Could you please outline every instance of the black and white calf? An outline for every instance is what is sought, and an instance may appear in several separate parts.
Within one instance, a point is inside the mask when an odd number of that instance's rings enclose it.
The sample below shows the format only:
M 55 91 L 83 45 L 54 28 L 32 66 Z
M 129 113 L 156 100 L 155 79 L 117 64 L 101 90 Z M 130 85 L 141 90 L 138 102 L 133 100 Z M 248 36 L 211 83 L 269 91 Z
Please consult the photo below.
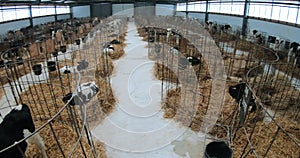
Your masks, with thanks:
M 98 93 L 99 89 L 95 82 L 86 82 L 88 83 L 84 83 L 77 87 L 77 92 L 76 94 L 70 93 L 63 97 L 63 102 L 66 103 L 69 101 L 69 105 L 80 105 L 84 104 L 88 102 Z
M 37 144 L 40 149 L 42 152 L 44 158 L 47 157 L 45 150 L 45 146 L 43 141 L 39 134 L 38 133 L 30 137 L 25 141 L 23 141 L 20 143 L 6 150 L 3 149 L 5 149 L 10 146 L 23 139 L 28 136 L 35 131 L 35 126 L 33 121 L 32 118 L 29 107 L 25 104 L 22 104 L 17 106 L 13 109 L 6 115 L 0 125 L 0 151 L 5 150 L 2 152 L 0 152 L 0 157 L 3 158 L 20 158 L 25 157 L 25 153 L 27 146 L 27 142 Z
M 276 38 L 274 45 L 274 48 L 272 48 L 276 51 L 283 51 L 284 49 L 284 43 L 285 41 L 279 38 Z
M 230 33 L 232 29 L 231 25 L 225 24 L 219 26 L 220 28 L 221 33 Z
M 113 46 L 109 44 L 110 45 L 105 46 L 103 50 L 103 54 L 104 53 L 110 54 L 113 53 L 115 49 L 114 48 Z
M 187 57 L 188 62 L 189 60 L 190 65 L 195 66 L 200 64 L 201 63 L 200 59 L 197 59 L 199 58 L 192 56 L 188 56 L 190 57 Z
M 65 66 L 60 69 L 61 74 L 62 73 L 67 74 L 71 73 L 71 69 L 70 66 L 67 65 Z
M 185 70 L 183 69 L 187 68 L 187 66 L 195 66 L 201 64 L 200 58 L 199 60 L 198 58 L 193 56 L 190 56 L 185 58 L 181 57 L 180 56 L 178 63 L 178 68 L 181 70 Z
M 244 94 L 245 94 L 246 87 L 246 83 L 239 83 L 239 84 L 232 86 L 229 87 L 229 93 L 232 98 L 234 98 L 237 103 L 240 103 L 241 99 L 242 99 Z M 251 95 L 249 101 L 248 106 L 251 106 L 250 112 L 254 112 L 257 108 L 257 106 L 255 102 L 255 100 L 253 96 L 254 95 Z
M 218 30 L 218 26 L 216 22 L 209 21 L 207 22 L 208 26 L 208 30 L 213 34 L 215 34 Z
M 263 36 L 261 32 L 257 30 L 253 29 L 255 30 L 251 30 L 249 36 L 250 41 L 254 43 L 261 44 L 264 42 Z
M 300 44 L 296 42 L 292 42 L 290 45 L 290 49 L 289 49 L 287 62 L 291 62 L 291 58 L 294 57 L 295 57 L 299 54 L 298 53 L 296 53 L 300 51 L 300 46 L 299 48 Z M 296 61 L 295 62 L 296 64 Z

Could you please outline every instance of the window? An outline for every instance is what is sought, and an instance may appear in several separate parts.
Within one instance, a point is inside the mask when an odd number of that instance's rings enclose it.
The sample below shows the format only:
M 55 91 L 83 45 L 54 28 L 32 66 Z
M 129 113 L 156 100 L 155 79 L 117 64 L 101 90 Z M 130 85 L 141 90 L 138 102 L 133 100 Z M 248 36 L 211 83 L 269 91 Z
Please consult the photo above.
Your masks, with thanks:
M 41 16 L 51 15 L 55 14 L 55 6 L 32 6 L 31 11 L 32 9 L 32 17 L 36 17 Z
M 70 9 L 69 6 L 56 6 L 56 14 L 66 14 L 70 13 Z
M 176 10 L 179 11 L 186 11 L 186 3 L 178 3 L 176 7 Z
M 6 21 L 15 20 L 17 19 L 28 18 L 29 16 L 28 6 L 1 6 L 0 9 L 0 20 L 1 22 Z

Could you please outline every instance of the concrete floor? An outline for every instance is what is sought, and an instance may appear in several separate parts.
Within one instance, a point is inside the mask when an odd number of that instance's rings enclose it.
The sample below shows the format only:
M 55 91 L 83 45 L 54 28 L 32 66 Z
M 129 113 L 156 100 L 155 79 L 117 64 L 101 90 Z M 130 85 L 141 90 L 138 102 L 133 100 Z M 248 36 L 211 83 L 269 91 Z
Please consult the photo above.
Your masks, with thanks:
M 180 125 L 172 120 L 163 118 L 163 113 L 161 109 L 161 81 L 155 78 L 153 74 L 153 69 L 154 63 L 148 59 L 148 51 L 145 46 L 147 45 L 138 34 L 134 23 L 129 23 L 126 39 L 125 55 L 115 62 L 115 73 L 111 76 L 112 87 L 116 98 L 118 102 L 115 110 L 98 126 L 91 133 L 98 139 L 106 144 L 106 153 L 109 158 L 158 158 L 179 158 L 186 157 L 197 158 L 202 157 L 203 151 L 204 137 L 199 137 L 198 134 Z

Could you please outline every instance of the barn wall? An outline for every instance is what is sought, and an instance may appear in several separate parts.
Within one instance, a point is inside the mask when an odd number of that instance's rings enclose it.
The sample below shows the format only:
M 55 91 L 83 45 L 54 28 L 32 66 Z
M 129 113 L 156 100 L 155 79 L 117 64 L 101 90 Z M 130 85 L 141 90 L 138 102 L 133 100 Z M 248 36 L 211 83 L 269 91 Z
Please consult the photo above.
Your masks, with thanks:
M 62 15 L 57 15 L 57 20 L 61 20 L 68 19 L 70 18 L 70 14 L 64 14 Z
M 92 7 L 92 16 L 94 17 L 98 16 L 96 17 L 102 17 L 104 18 L 112 15 L 112 4 L 110 3 L 96 3 L 92 5 L 93 9 Z
M 187 15 L 183 12 L 175 12 L 175 16 L 184 16 Z
M 205 13 L 196 13 L 192 12 L 188 14 L 190 17 L 194 18 L 199 19 L 199 20 L 204 22 L 205 20 Z
M 5 34 L 10 30 L 18 30 L 24 27 L 26 27 L 30 25 L 30 23 L 29 19 L 25 19 L 27 20 L 22 20 L 18 21 L 10 22 L 0 24 L 0 33 L 1 35 Z
M 112 14 L 115 15 L 124 15 L 128 17 L 130 17 L 134 15 L 134 4 L 113 4 L 112 7 Z
M 135 2 L 134 5 L 135 9 L 134 7 L 134 16 L 155 16 L 155 3 L 153 2 Z
M 47 16 L 45 17 L 33 18 L 33 25 L 36 25 L 46 23 L 55 21 L 55 16 Z
M 5 34 L 10 30 L 19 30 L 21 28 L 26 27 L 30 25 L 30 23 L 28 19 L 24 20 L 23 20 L 11 22 L 0 24 L 0 35 Z
M 208 16 L 210 21 L 216 21 L 217 23 L 224 24 L 228 24 L 232 25 L 233 29 L 242 28 L 243 18 L 241 17 L 229 16 L 225 15 L 213 14 L 209 14 L 209 16 Z
M 171 4 L 156 4 L 156 11 L 155 9 L 156 15 L 168 16 L 166 15 L 174 15 L 174 12 L 176 8 L 176 6 Z
M 86 17 L 90 17 L 90 5 L 85 5 L 87 6 L 77 6 L 72 8 L 72 11 L 73 17 L 78 18 Z

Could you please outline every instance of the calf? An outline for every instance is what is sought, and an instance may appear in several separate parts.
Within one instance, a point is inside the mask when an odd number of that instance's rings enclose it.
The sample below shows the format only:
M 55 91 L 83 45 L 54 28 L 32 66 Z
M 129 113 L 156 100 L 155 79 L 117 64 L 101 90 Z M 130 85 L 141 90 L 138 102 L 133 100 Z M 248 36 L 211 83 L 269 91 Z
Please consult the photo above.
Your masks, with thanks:
M 229 33 L 232 29 L 232 27 L 230 25 L 226 24 L 222 25 L 220 25 L 221 34 L 222 33 Z
M 29 107 L 25 104 L 23 104 L 16 106 L 11 112 L 6 115 L 0 125 L 0 157 L 3 158 L 18 158 L 25 157 L 25 152 L 27 147 L 27 143 L 26 141 L 37 144 L 42 152 L 44 157 L 47 157 L 45 150 L 44 141 L 43 143 L 42 139 L 39 134 L 36 134 L 28 138 L 28 140 L 20 142 L 20 143 L 6 150 L 2 151 L 4 149 L 5 149 L 10 146 L 30 135 L 31 133 L 35 131 L 35 126 L 33 121 L 32 118 Z
M 288 53 L 288 57 L 287 62 L 290 62 L 292 57 L 295 57 L 295 55 L 299 49 L 299 45 L 300 47 L 299 43 L 293 42 L 290 44 L 290 49 Z
M 116 45 L 121 44 L 121 42 L 117 40 L 113 40 L 109 43 L 112 44 L 118 44 Z
M 238 102 L 239 103 L 243 96 L 245 92 L 246 87 L 246 83 L 239 83 L 239 84 L 232 86 L 229 87 L 229 92 L 230 96 L 236 100 L 236 102 Z M 254 112 L 255 111 L 257 107 L 253 95 L 251 95 L 251 97 L 249 101 L 248 105 L 251 106 L 250 112 Z
M 88 102 L 98 93 L 99 89 L 95 82 L 86 82 L 88 83 L 84 83 L 77 87 L 77 94 L 69 93 L 65 96 L 62 98 L 63 102 L 66 103 L 69 101 L 69 105 L 80 105 L 84 104 Z
M 189 60 L 190 65 L 195 66 L 200 64 L 201 63 L 200 59 L 197 58 L 193 56 L 188 56 L 190 57 L 187 57 L 188 62 Z
M 264 43 L 264 39 L 263 38 L 262 33 L 257 30 L 253 29 L 255 30 L 251 30 L 249 34 L 249 38 L 250 42 L 252 42 L 258 44 L 263 44 Z
M 63 67 L 60 69 L 60 73 L 61 72 L 65 74 L 67 74 L 71 73 L 70 66 L 67 65 Z
M 104 47 L 103 52 L 104 53 L 108 53 L 109 54 L 113 53 L 115 49 L 114 48 L 112 45 L 108 45 Z

